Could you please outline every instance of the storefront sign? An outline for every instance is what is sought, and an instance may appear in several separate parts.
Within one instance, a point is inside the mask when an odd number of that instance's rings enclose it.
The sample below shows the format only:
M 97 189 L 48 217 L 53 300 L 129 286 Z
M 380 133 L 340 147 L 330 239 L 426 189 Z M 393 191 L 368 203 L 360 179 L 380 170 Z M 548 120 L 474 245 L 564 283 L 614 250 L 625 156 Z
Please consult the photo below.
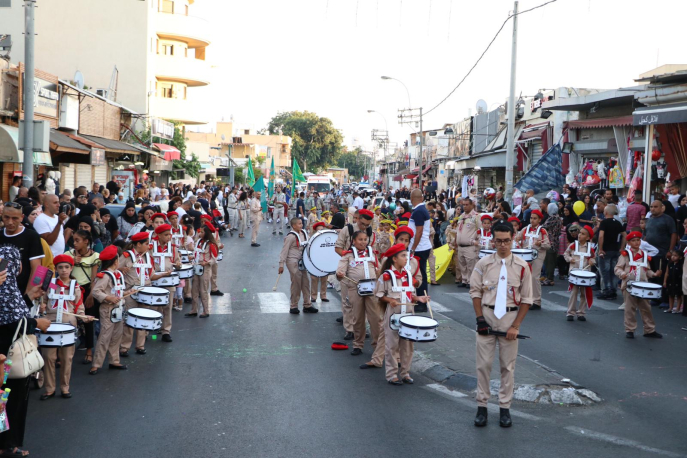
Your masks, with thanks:
M 654 112 L 641 113 L 643 111 L 635 111 L 633 114 L 633 125 L 638 126 L 687 122 L 687 107 L 677 107 L 661 110 L 646 110 Z
M 94 166 L 104 166 L 105 164 L 105 150 L 100 148 L 92 148 L 91 151 L 91 165 Z
M 174 136 L 174 127 L 173 123 L 156 118 L 153 118 L 151 122 L 152 136 L 173 140 Z
M 133 171 L 117 171 L 112 173 L 112 180 L 116 182 L 121 189 L 122 194 L 123 193 L 125 198 L 132 197 L 131 187 L 133 180 Z
M 36 114 L 57 118 L 58 114 L 58 107 L 59 97 L 57 84 L 35 77 L 34 82 L 34 109 Z

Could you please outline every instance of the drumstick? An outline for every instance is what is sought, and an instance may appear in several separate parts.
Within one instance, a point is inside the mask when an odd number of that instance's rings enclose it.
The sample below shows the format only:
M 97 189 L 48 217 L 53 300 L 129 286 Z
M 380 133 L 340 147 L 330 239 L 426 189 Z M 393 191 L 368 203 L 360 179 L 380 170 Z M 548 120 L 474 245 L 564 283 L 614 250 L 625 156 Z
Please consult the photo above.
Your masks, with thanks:
M 62 313 L 65 314 L 74 316 L 79 317 L 85 317 L 88 315 L 81 315 L 73 313 L 63 311 Z M 90 317 L 94 320 L 97 321 L 99 321 L 100 320 L 94 317 Z
M 430 316 L 433 320 L 433 315 L 431 305 L 429 300 L 427 301 L 427 305 L 430 315 Z
M 358 284 L 359 282 L 350 278 L 346 276 L 344 276 L 344 279 L 346 279 L 354 283 L 354 284 Z
M 272 291 L 276 291 L 277 290 L 277 286 L 279 281 L 282 274 L 280 273 L 279 272 L 278 277 L 274 286 L 272 290 Z

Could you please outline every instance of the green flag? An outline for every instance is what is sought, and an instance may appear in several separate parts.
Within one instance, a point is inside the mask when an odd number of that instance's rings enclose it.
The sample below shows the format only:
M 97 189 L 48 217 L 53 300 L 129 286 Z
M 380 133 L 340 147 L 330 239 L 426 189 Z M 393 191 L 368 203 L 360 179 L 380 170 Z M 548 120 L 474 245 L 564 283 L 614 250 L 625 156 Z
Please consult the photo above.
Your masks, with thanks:
M 294 157 L 293 164 L 293 178 L 294 182 L 305 182 L 307 181 L 305 177 L 304 177 L 300 168 L 295 158 Z
M 255 183 L 256 182 L 253 168 L 251 160 L 249 156 L 247 167 L 247 178 L 246 183 L 250 186 L 252 187 Z
M 253 188 L 255 192 L 261 192 L 261 201 L 262 211 L 263 213 L 267 212 L 268 207 L 267 202 L 267 194 L 265 191 L 264 179 L 261 177 L 257 182 Z
M 274 161 L 274 157 L 272 157 L 271 167 L 270 169 L 268 191 L 270 200 L 273 197 L 274 193 L 274 188 L 276 176 L 275 172 Z

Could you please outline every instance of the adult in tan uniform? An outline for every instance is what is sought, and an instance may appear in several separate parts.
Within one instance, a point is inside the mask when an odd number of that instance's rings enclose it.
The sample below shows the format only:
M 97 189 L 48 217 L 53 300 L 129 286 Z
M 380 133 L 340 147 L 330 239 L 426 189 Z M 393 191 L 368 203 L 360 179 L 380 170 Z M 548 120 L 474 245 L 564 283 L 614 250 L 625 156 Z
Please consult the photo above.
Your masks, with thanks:
M 366 233 L 358 231 L 354 235 L 353 245 L 350 251 L 345 251 L 339 261 L 336 271 L 337 278 L 343 283 L 347 283 L 347 299 L 352 304 L 354 336 L 353 349 L 350 355 L 356 356 L 361 354 L 364 347 L 366 332 L 366 319 L 370 324 L 373 352 L 370 362 L 360 366 L 361 369 L 376 368 L 381 368 L 384 357 L 384 337 L 382 329 L 382 318 L 383 314 L 376 297 L 373 295 L 377 276 L 378 260 L 373 248 L 368 245 L 368 237 Z M 360 295 L 362 290 L 366 295 Z
M 475 210 L 474 203 L 471 199 L 467 198 L 462 200 L 463 212 L 458 219 L 454 249 L 455 247 L 457 254 L 456 280 L 458 283 L 458 271 L 460 271 L 460 276 L 461 282 L 456 284 L 459 287 L 469 287 L 469 281 L 471 274 L 478 259 L 478 231 L 481 226 L 479 215 Z
M 476 426 L 485 426 L 487 422 L 487 405 L 490 395 L 490 377 L 497 341 L 499 348 L 499 361 L 501 378 L 499 392 L 500 426 L 505 427 L 513 426 L 509 411 L 513 395 L 515 366 L 518 350 L 517 338 L 520 326 L 532 302 L 532 275 L 528 264 L 521 258 L 511 253 L 512 240 L 515 232 L 509 223 L 497 223 L 492 230 L 496 253 L 486 256 L 477 262 L 470 276 L 470 293 L 477 319 L 476 354 L 476 367 L 478 383 L 476 395 L 478 406 L 477 414 L 474 422 Z M 491 330 L 507 333 L 505 337 L 490 335 Z
M 280 253 L 278 274 L 283 274 L 285 264 L 290 274 L 291 286 L 290 293 L 290 313 L 295 314 L 300 314 L 298 304 L 302 294 L 303 300 L 303 309 L 304 313 L 316 313 L 320 310 L 311 305 L 310 286 L 308 273 L 305 269 L 301 270 L 300 263 L 302 258 L 303 250 L 308 239 L 307 234 L 303 229 L 303 220 L 297 217 L 290 220 L 292 230 L 285 236 L 283 248 Z
M 547 232 L 541 225 L 543 221 L 543 213 L 539 210 L 533 210 L 530 214 L 530 225 L 526 226 L 517 237 L 518 241 L 523 248 L 536 250 L 538 254 L 537 258 L 531 262 L 532 280 L 532 294 L 533 302 L 530 310 L 541 310 L 542 288 L 540 279 L 541 275 L 541 270 L 546 256 L 546 252 L 551 246 Z
M 367 209 L 363 209 L 358 212 L 359 216 L 358 221 L 353 224 L 348 224 L 340 230 L 335 246 L 335 250 L 338 255 L 342 257 L 343 252 L 351 249 L 352 243 L 352 235 L 359 231 L 365 232 L 368 236 L 368 244 L 374 246 L 376 239 L 375 233 L 372 230 L 371 225 L 374 214 Z M 348 286 L 345 282 L 341 282 L 341 288 L 343 324 L 346 333 L 343 340 L 352 340 L 354 336 L 352 312 L 352 303 L 346 299 L 348 296 Z
M 178 250 L 172 242 L 171 224 L 163 224 L 155 227 L 155 234 L 149 247 L 154 266 L 154 271 L 163 278 L 169 277 L 176 267 L 181 267 L 181 262 Z M 162 321 L 162 340 L 165 342 L 173 342 L 170 334 L 172 326 L 172 307 L 174 294 L 177 286 L 164 287 L 170 292 L 168 305 L 161 307 L 155 307 L 155 310 L 163 314 Z
M 258 247 L 261 245 L 257 243 L 258 230 L 261 222 L 263 218 L 261 202 L 261 192 L 259 191 L 255 193 L 253 200 L 251 199 L 249 208 L 250 212 L 252 229 L 251 240 L 251 247 Z

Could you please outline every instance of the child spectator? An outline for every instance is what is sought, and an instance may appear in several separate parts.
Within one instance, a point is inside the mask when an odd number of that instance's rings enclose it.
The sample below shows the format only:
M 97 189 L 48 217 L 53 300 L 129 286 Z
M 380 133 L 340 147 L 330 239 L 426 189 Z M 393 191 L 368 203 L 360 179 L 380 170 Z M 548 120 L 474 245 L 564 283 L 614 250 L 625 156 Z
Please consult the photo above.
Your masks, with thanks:
M 668 266 L 665 273 L 663 286 L 669 299 L 669 308 L 663 311 L 666 313 L 674 313 L 672 314 L 682 313 L 683 309 L 682 296 L 683 296 L 682 289 L 683 261 L 681 253 L 677 250 L 672 250 L 670 253 L 670 258 Z

